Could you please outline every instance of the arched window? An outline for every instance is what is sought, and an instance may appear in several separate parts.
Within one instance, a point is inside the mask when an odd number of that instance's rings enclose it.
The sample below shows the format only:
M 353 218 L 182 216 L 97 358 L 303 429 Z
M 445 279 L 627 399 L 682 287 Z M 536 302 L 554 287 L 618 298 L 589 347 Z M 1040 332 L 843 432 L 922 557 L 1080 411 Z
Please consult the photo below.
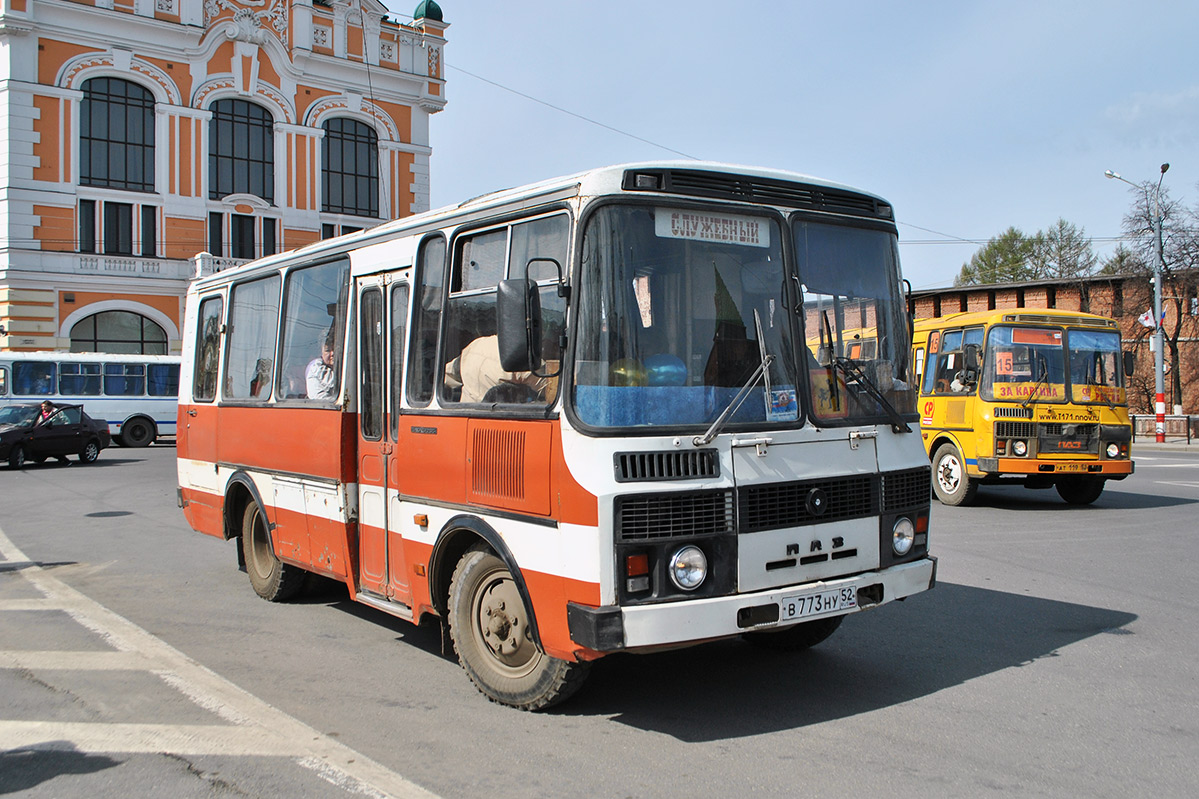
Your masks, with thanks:
M 213 115 L 210 125 L 209 190 L 210 199 L 220 199 L 231 194 L 250 194 L 274 203 L 274 121 L 270 112 L 258 105 L 239 99 L 226 99 L 215 102 L 211 108 Z
M 105 311 L 84 318 L 73 326 L 70 333 L 72 352 L 97 352 L 131 354 L 168 354 L 168 342 L 166 333 L 160 325 L 139 314 L 128 311 Z
M 322 140 L 323 169 L 322 178 L 323 211 L 369 217 L 379 217 L 379 183 L 378 136 L 371 127 L 357 120 L 346 118 L 333 118 L 322 124 L 325 134 Z
M 154 155 L 155 133 L 154 98 L 148 90 L 132 82 L 116 78 L 94 78 L 83 82 L 80 127 L 80 182 L 84 185 L 147 192 L 154 191 Z

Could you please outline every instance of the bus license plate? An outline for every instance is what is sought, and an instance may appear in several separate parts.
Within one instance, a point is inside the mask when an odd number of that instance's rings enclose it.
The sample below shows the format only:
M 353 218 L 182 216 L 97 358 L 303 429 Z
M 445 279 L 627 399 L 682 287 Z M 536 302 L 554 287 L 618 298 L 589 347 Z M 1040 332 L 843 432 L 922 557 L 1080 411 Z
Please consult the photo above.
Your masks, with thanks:
M 1088 465 L 1081 463 L 1068 463 L 1064 464 L 1058 464 L 1054 467 L 1056 472 L 1084 472 L 1088 471 Z
M 851 610 L 856 607 L 856 589 L 847 587 L 824 592 L 805 594 L 783 598 L 780 604 L 780 621 L 785 621 L 832 612 Z

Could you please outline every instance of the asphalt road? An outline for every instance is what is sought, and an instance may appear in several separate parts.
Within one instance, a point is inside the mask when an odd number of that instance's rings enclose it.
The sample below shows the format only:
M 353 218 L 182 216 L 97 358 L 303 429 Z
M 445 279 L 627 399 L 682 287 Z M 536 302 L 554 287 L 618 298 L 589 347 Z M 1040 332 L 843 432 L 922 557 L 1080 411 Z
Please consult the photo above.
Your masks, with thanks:
M 1138 452 L 1136 476 L 1113 483 L 1092 508 L 1069 508 L 1052 492 L 983 488 L 977 508 L 933 508 L 932 546 L 941 563 L 936 590 L 850 618 L 832 638 L 809 653 L 770 655 L 736 640 L 661 654 L 604 658 L 576 699 L 549 714 L 527 714 L 488 703 L 440 648 L 440 635 L 354 604 L 337 584 L 316 583 L 299 602 L 277 605 L 258 599 L 237 567 L 234 546 L 190 531 L 175 504 L 174 449 L 106 450 L 93 467 L 46 465 L 0 475 L 0 795 L 43 797 L 429 796 L 549 797 L 844 796 L 1199 796 L 1199 600 L 1188 590 L 1195 582 L 1199 456 Z

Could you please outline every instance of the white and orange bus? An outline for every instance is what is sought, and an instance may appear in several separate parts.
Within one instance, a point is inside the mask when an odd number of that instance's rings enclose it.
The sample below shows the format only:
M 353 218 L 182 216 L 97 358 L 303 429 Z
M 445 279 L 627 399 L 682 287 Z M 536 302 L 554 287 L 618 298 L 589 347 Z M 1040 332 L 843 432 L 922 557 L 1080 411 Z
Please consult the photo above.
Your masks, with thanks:
M 188 294 L 178 437 L 180 504 L 195 530 L 235 540 L 255 592 L 271 601 L 295 595 L 307 571 L 343 580 L 355 600 L 409 620 L 442 619 L 469 678 L 492 700 L 526 709 L 544 708 L 573 694 L 596 658 L 740 635 L 766 647 L 795 650 L 823 641 L 847 615 L 930 589 L 936 564 L 927 547 L 931 471 L 918 433 L 914 381 L 907 376 L 910 341 L 891 206 L 872 194 L 790 173 L 699 163 L 661 163 L 607 168 L 494 194 L 240 266 L 193 282 Z M 868 359 L 850 356 L 845 331 L 861 328 L 867 305 L 875 343 Z

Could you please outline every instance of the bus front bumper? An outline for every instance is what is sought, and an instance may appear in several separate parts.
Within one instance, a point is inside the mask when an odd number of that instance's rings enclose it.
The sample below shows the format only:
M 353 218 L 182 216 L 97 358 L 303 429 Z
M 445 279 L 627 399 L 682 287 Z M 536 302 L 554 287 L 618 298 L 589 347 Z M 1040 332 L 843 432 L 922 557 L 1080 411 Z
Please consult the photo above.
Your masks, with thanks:
M 1086 461 L 1067 461 L 1040 459 L 1014 458 L 977 458 L 978 471 L 984 475 L 1087 475 L 1105 477 L 1123 478 L 1134 473 L 1134 463 L 1130 460 Z
M 610 606 L 594 607 L 568 603 L 568 621 L 571 638 L 575 643 L 598 652 L 605 652 L 697 642 L 736 635 L 749 631 L 770 629 L 819 618 L 857 612 L 934 588 L 936 576 L 936 557 L 928 556 L 919 560 L 853 576 L 736 595 L 626 607 Z M 858 597 L 857 605 L 851 609 L 808 615 L 794 621 L 780 623 L 780 610 L 784 599 L 836 591 L 845 588 L 853 589 Z

